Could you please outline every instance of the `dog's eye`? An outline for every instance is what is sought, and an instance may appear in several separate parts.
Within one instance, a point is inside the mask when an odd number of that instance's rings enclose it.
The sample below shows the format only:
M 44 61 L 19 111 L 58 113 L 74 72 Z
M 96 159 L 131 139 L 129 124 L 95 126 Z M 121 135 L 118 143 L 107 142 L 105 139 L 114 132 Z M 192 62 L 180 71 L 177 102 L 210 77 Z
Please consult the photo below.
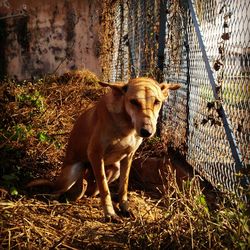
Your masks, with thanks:
M 159 100 L 155 100 L 154 105 L 159 105 L 160 103 L 160 101 Z
M 137 107 L 141 107 L 141 104 L 135 99 L 131 99 L 130 102 L 131 104 Z

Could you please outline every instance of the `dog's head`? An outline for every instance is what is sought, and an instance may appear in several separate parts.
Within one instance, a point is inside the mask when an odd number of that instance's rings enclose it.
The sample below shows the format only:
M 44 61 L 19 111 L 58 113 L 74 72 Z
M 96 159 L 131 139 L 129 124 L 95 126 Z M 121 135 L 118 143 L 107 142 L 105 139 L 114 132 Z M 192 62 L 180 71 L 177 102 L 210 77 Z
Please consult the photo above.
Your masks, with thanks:
M 153 79 L 141 77 L 142 78 L 138 78 L 132 79 L 127 83 L 107 83 L 99 82 L 103 86 L 108 86 L 112 88 L 114 92 L 118 93 L 123 96 L 125 110 L 130 117 L 133 125 L 135 129 L 139 136 L 144 137 L 150 137 L 155 133 L 156 129 L 156 125 L 159 113 L 163 102 L 168 96 L 170 90 L 176 90 L 181 87 L 179 84 L 169 83 L 162 83 L 160 84 Z

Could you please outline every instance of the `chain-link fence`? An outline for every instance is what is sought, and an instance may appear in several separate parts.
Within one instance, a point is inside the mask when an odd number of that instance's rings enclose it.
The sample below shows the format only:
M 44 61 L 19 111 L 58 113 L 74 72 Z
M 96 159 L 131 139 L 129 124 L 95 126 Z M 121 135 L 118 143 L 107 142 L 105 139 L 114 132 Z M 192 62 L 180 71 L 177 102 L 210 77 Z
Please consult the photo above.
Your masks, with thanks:
M 140 76 L 151 76 L 169 82 L 181 82 L 182 88 L 170 96 L 163 109 L 163 133 L 167 134 L 172 145 L 181 152 L 195 169 L 215 186 L 228 190 L 237 190 L 239 179 L 244 186 L 248 183 L 246 170 L 249 169 L 250 159 L 249 139 L 250 124 L 249 120 L 250 106 L 249 98 L 250 94 L 250 26 L 250 2 L 246 0 L 237 1 L 229 0 L 214 0 L 210 1 L 200 0 L 193 1 L 189 0 L 170 0 L 124 1 L 120 0 L 110 4 L 113 9 L 113 33 L 111 47 L 103 58 L 105 63 L 110 65 L 107 80 L 126 80 L 131 77 Z
M 111 81 L 122 80 L 126 80 L 131 77 L 154 75 L 157 68 L 159 25 L 159 0 L 156 1 L 152 0 L 149 1 L 139 0 L 140 1 L 133 0 L 129 1 L 105 1 L 104 6 L 109 9 L 104 9 L 103 14 L 104 19 L 102 25 L 103 32 L 102 37 L 104 44 L 101 58 L 104 69 L 104 75 L 106 79 Z M 110 64 L 109 68 L 106 64 Z M 110 19 L 113 17 L 112 22 Z

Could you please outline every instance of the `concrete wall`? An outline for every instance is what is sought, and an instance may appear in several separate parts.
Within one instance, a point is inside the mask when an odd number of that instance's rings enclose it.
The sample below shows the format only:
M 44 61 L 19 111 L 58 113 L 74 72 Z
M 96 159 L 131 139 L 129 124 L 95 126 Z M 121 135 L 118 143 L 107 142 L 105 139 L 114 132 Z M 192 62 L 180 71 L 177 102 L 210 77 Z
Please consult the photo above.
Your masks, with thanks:
M 20 79 L 24 79 L 32 77 L 38 77 L 48 73 L 55 73 L 60 74 L 71 69 L 81 69 L 86 68 L 100 75 L 100 68 L 98 60 L 99 47 L 98 34 L 100 15 L 100 2 L 97 0 L 47 0 L 40 1 L 34 0 L 0 0 L 0 78 L 6 75 Z

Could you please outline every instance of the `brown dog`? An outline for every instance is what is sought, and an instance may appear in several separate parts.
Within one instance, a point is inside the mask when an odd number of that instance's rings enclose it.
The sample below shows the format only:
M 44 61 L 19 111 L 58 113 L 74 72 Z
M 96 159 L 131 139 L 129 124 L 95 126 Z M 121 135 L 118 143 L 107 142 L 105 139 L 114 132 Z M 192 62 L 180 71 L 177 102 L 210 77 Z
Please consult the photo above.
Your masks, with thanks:
M 130 168 L 133 156 L 141 143 L 143 138 L 150 137 L 155 133 L 157 120 L 163 100 L 168 96 L 168 91 L 178 89 L 181 85 L 163 83 L 159 84 L 153 79 L 140 77 L 131 80 L 127 83 L 119 82 L 111 84 L 102 82 L 99 83 L 105 87 L 109 87 L 113 89 L 100 99 L 98 103 L 85 111 L 78 119 L 71 133 L 64 163 L 61 174 L 53 184 L 46 180 L 35 180 L 28 184 L 29 187 L 40 185 L 49 185 L 53 188 L 53 193 L 66 193 L 71 200 L 76 200 L 81 198 L 85 192 L 87 186 L 87 194 L 94 195 L 100 193 L 101 202 L 104 210 L 105 218 L 109 220 L 116 221 L 120 219 L 116 214 L 113 207 L 108 184 L 120 177 L 119 184 L 119 206 L 123 215 L 128 216 L 127 192 Z

